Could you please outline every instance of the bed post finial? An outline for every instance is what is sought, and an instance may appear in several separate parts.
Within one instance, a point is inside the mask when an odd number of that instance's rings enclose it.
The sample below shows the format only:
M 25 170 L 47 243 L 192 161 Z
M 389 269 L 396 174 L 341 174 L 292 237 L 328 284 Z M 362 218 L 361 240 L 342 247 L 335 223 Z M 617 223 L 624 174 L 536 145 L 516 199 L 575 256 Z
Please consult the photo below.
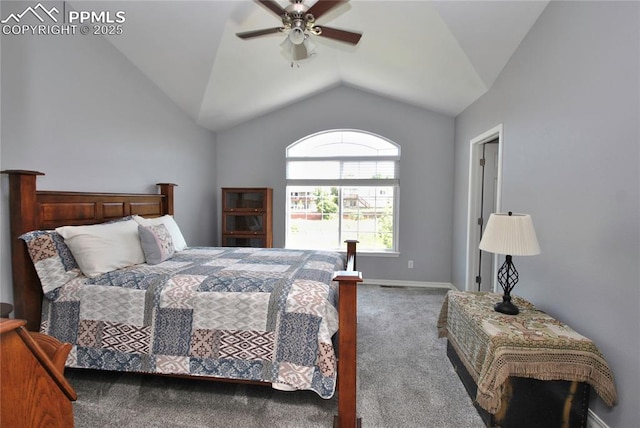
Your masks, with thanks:
M 160 188 L 160 193 L 165 196 L 163 203 L 163 210 L 164 214 L 174 215 L 174 188 L 178 184 L 170 183 L 156 183 Z
M 5 170 L 0 172 L 9 176 L 10 233 L 12 253 L 13 298 L 16 318 L 27 320 L 27 328 L 32 331 L 39 331 L 40 324 L 42 291 L 34 268 L 31 262 L 26 245 L 20 242 L 19 236 L 27 232 L 37 229 L 39 212 L 37 211 L 36 180 L 37 176 L 45 174 L 37 171 L 19 170 Z
M 360 242 L 357 240 L 346 240 L 343 242 L 347 243 L 347 270 L 357 270 L 356 263 L 356 245 Z

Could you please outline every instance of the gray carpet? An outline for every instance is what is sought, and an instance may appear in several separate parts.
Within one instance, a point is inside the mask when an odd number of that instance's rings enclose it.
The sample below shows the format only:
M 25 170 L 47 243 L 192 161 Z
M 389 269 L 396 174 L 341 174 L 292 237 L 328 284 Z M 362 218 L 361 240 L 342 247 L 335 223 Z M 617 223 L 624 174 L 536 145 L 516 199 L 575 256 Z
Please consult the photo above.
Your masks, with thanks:
M 384 428 L 472 428 L 484 426 L 446 356 L 446 340 L 437 338 L 436 322 L 445 291 L 440 289 L 386 287 L 367 285 L 359 287 L 358 346 L 358 382 L 359 392 L 358 411 L 363 419 L 363 427 Z M 312 392 L 280 392 L 267 387 L 249 385 L 79 370 L 67 370 L 65 374 L 78 393 L 78 400 L 73 404 L 76 428 L 113 427 L 123 428 L 144 427 L 234 428 L 238 427 L 301 428 L 330 427 L 337 408 L 337 399 L 324 400 Z

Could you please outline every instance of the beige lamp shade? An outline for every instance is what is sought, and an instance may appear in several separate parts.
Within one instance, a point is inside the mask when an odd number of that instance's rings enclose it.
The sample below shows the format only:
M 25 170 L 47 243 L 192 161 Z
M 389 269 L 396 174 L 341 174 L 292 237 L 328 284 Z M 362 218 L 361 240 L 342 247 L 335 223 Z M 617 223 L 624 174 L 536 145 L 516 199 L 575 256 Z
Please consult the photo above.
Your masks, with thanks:
M 540 254 L 540 249 L 531 216 L 527 214 L 507 213 L 494 213 L 491 214 L 479 245 L 479 249 L 498 254 L 517 256 L 527 256 Z

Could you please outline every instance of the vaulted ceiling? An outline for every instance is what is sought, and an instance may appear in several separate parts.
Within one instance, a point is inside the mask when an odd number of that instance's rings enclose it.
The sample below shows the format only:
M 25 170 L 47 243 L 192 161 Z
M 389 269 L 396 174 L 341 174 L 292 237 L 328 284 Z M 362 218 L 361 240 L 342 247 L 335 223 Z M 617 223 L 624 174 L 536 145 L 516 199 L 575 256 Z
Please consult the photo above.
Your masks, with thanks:
M 338 85 L 346 85 L 438 112 L 455 116 L 488 90 L 546 5 L 548 1 L 456 1 L 352 0 L 321 17 L 317 23 L 341 29 L 362 32 L 363 36 L 358 45 L 354 46 L 315 36 L 315 55 L 293 67 L 281 54 L 280 44 L 286 35 L 276 34 L 245 41 L 235 36 L 237 32 L 276 27 L 281 24 L 273 13 L 251 0 L 101 2 L 69 1 L 70 7 L 78 9 L 125 11 L 127 20 L 122 24 L 123 34 L 106 38 L 195 121 L 214 131 L 230 127 Z M 276 0 L 284 8 L 288 0 Z M 317 0 L 305 0 L 310 7 Z

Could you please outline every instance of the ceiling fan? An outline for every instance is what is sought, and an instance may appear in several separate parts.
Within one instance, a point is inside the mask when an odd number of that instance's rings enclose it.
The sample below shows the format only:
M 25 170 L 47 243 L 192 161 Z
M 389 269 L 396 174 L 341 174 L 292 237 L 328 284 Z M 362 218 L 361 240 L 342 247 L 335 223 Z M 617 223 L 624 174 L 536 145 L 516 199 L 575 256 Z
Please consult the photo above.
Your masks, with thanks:
M 316 20 L 338 6 L 349 0 L 318 0 L 310 7 L 304 4 L 304 0 L 290 0 L 290 4 L 284 9 L 274 0 L 255 0 L 278 16 L 282 21 L 283 26 L 239 33 L 235 34 L 242 39 L 247 39 L 277 33 L 288 33 L 287 37 L 281 45 L 285 53 L 293 62 L 307 58 L 312 54 L 315 47 L 310 40 L 311 35 L 323 37 L 354 45 L 358 43 L 363 33 L 347 31 L 316 24 Z

